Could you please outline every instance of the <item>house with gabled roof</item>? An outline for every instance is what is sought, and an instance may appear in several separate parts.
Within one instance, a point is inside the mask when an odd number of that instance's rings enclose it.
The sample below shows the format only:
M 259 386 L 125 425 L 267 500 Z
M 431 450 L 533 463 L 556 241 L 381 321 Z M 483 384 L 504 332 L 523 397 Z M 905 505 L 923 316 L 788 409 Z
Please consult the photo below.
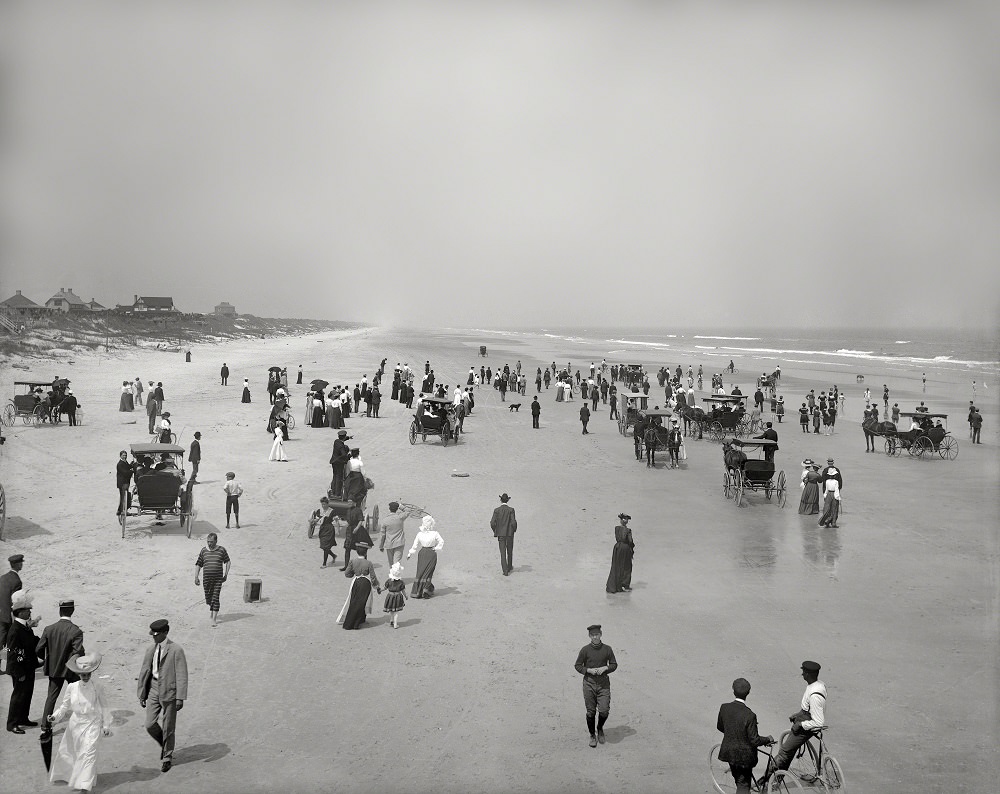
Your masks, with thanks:
M 226 301 L 222 301 L 221 303 L 215 306 L 214 314 L 218 316 L 224 316 L 235 317 L 237 314 L 235 306 L 234 306 Z
M 72 288 L 61 288 L 58 292 L 45 302 L 45 306 L 63 312 L 89 312 L 88 304 L 73 292 Z
M 35 318 L 51 314 L 53 310 L 44 306 L 38 304 L 26 296 L 23 295 L 21 290 L 16 290 L 16 294 L 1 302 L 0 303 L 0 311 L 8 317 L 24 319 L 25 318 Z
M 134 294 L 134 301 L 131 307 L 123 307 L 134 312 L 176 312 L 180 311 L 174 305 L 172 297 L 139 296 Z

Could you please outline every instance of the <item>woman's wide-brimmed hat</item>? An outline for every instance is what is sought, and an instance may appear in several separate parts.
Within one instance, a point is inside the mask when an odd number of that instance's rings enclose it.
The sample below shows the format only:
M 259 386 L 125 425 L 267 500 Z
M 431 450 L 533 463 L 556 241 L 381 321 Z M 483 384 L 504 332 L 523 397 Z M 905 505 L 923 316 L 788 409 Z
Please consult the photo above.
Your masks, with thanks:
M 814 461 L 809 458 L 807 458 L 803 460 L 801 465 L 804 467 L 810 467 L 816 465 Z
M 96 652 L 82 656 L 77 656 L 70 658 L 66 664 L 67 669 L 77 674 L 92 673 L 98 669 L 102 661 L 102 655 Z
M 630 520 L 631 516 L 627 514 L 623 513 L 620 513 L 617 517 L 621 520 Z

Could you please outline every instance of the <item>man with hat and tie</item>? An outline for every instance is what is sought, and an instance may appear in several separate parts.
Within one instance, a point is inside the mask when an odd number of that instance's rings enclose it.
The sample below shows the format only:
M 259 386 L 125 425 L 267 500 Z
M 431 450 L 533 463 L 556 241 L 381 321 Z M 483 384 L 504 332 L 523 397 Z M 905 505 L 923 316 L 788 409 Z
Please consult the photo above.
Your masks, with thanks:
M 150 632 L 155 644 L 146 650 L 139 677 L 137 694 L 141 707 L 145 709 L 145 726 L 147 731 L 161 746 L 161 771 L 166 772 L 171 768 L 175 737 L 176 713 L 182 709 L 187 696 L 188 677 L 186 659 L 183 648 L 167 638 L 169 623 L 163 618 L 150 623 Z
M 39 723 L 29 720 L 29 711 L 35 683 L 35 670 L 41 665 L 36 652 L 38 638 L 31 629 L 36 623 L 31 620 L 32 598 L 23 590 L 17 590 L 11 600 L 11 611 L 13 620 L 6 639 L 8 654 L 7 670 L 12 680 L 13 687 L 10 700 L 6 727 L 9 732 L 23 734 L 25 727 L 36 727 Z
M 601 624 L 588 625 L 590 642 L 580 650 L 574 667 L 583 677 L 583 691 L 589 736 L 589 746 L 593 748 L 606 742 L 603 727 L 608 717 L 610 708 L 610 687 L 609 674 L 615 672 L 618 666 L 612 648 L 602 643 Z M 595 733 L 595 716 L 597 720 Z
M 517 527 L 515 511 L 508 503 L 510 498 L 506 492 L 500 495 L 501 504 L 494 510 L 490 524 L 494 535 L 498 542 L 500 554 L 502 574 L 508 577 L 512 569 L 512 556 L 514 537 Z
M 776 769 L 787 770 L 798 748 L 825 726 L 825 711 L 827 699 L 826 685 L 818 678 L 821 665 L 814 661 L 807 661 L 801 663 L 801 674 L 807 685 L 801 703 L 800 711 L 789 717 L 792 726 L 791 731 L 784 739 L 775 758 Z
M 8 557 L 10 570 L 0 576 L 0 648 L 4 647 L 7 634 L 13 622 L 11 607 L 13 594 L 21 589 L 23 585 L 19 573 L 23 566 L 24 554 L 15 554 Z
M 75 602 L 71 599 L 59 600 L 59 620 L 45 627 L 36 648 L 39 658 L 43 660 L 43 672 L 49 679 L 48 691 L 41 719 L 43 726 L 53 712 L 64 683 L 72 683 L 79 679 L 73 672 L 67 670 L 66 665 L 71 657 L 84 655 L 83 631 L 71 621 L 75 608 Z

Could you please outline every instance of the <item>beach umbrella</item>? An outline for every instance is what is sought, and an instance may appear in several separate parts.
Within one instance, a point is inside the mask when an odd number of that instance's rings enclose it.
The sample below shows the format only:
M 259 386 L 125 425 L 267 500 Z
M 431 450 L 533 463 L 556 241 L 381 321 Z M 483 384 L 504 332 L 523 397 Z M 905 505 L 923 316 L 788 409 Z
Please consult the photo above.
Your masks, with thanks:
M 52 727 L 48 722 L 42 724 L 39 739 L 43 759 L 47 771 L 50 769 L 52 753 Z
M 280 373 L 282 370 L 282 368 L 278 366 L 272 366 L 267 370 L 270 372 L 276 372 Z
M 316 389 L 326 389 L 330 382 L 322 379 L 315 379 L 311 381 L 311 388 Z

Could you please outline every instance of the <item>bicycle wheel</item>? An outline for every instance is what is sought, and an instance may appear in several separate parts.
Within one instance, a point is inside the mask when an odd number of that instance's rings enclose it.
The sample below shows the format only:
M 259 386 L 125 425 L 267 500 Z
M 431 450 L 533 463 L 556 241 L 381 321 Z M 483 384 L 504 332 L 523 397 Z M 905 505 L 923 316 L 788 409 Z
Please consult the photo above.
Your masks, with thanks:
M 819 780 L 819 765 L 816 750 L 811 740 L 804 743 L 795 753 L 790 763 L 788 771 L 805 784 L 810 785 Z M 787 732 L 780 737 L 783 745 Z
M 824 756 L 822 768 L 822 780 L 828 790 L 842 792 L 846 791 L 846 783 L 841 766 L 834 756 L 828 754 Z
M 709 769 L 715 791 L 721 794 L 735 794 L 736 790 L 736 785 L 729 764 L 718 759 L 718 754 L 721 747 L 721 743 L 713 746 L 710 751 L 709 758 Z
M 804 786 L 794 774 L 788 771 L 780 770 L 775 772 L 769 780 L 767 790 L 768 794 L 784 794 L 787 792 L 804 790 Z

